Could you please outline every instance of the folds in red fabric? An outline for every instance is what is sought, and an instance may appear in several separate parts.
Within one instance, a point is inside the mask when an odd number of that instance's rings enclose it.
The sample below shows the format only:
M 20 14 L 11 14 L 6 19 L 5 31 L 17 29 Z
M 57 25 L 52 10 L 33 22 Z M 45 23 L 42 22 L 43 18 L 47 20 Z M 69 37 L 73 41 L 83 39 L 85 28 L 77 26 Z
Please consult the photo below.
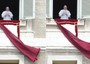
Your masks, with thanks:
M 62 26 L 58 24 L 57 24 L 59 28 L 65 36 L 77 49 L 88 58 L 90 59 L 90 43 L 88 42 L 84 42 L 86 41 L 81 40 L 74 35 L 68 30 Z
M 1 29 L 2 29 L 9 39 L 17 49 L 30 59 L 31 61 L 35 62 L 37 59 L 37 55 L 39 54 L 40 48 L 36 48 L 26 45 L 19 39 L 17 38 L 19 37 L 17 37 L 8 30 L 4 25 L 0 25 Z

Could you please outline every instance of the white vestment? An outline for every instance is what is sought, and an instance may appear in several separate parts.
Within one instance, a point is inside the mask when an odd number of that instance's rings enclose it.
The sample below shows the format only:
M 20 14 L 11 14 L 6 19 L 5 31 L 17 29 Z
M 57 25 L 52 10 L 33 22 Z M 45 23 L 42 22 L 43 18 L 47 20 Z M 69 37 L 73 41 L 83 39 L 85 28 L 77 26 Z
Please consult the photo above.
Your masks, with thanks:
M 63 10 L 65 9 L 61 10 L 60 9 L 59 15 L 60 19 L 70 19 L 68 18 L 72 15 L 71 14 L 68 10 Z
M 3 11 L 1 15 L 4 21 L 5 20 L 10 20 L 14 17 L 13 16 L 12 12 L 8 11 Z

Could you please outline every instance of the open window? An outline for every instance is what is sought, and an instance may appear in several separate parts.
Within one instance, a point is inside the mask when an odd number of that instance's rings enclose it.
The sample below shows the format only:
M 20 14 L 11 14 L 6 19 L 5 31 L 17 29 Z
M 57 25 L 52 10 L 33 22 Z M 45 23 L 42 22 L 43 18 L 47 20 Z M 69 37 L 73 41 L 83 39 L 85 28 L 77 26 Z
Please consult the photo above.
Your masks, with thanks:
M 13 14 L 13 20 L 18 20 L 19 18 L 19 0 L 0 0 L 0 19 L 2 19 L 1 15 L 3 11 L 5 11 L 6 6 L 9 6 L 10 8 L 10 10 Z
M 75 19 L 79 18 L 81 12 L 80 9 L 80 5 L 78 5 L 82 2 L 81 1 L 75 0 L 46 0 L 46 17 L 49 18 L 55 18 L 53 19 L 58 18 L 59 18 L 59 14 L 58 16 L 59 11 L 63 8 L 64 5 L 67 5 L 69 10 L 70 11 L 72 15 L 71 14 L 71 19 Z
M 26 19 L 30 19 L 35 18 L 35 0 L 1 0 L 0 3 L 0 9 L 1 7 L 0 12 L 0 19 L 2 19 L 1 14 L 5 9 L 6 6 L 9 6 L 11 11 L 13 14 L 13 20 L 17 20 L 21 19 L 19 20 Z
M 59 18 L 59 15 L 58 14 L 61 9 L 63 9 L 63 6 L 66 5 L 67 5 L 68 9 L 71 13 L 71 19 L 77 19 L 77 0 L 53 0 L 53 18 L 56 19 L 54 18 Z

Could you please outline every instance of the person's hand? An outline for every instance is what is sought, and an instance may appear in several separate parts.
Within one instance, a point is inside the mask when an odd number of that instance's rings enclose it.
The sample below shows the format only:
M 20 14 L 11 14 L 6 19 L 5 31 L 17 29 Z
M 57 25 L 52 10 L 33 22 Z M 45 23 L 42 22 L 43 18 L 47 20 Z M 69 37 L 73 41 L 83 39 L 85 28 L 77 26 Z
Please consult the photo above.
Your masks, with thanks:
M 68 16 L 67 11 L 64 11 L 63 14 L 67 16 Z
M 66 14 L 66 11 L 63 11 L 63 14 Z
M 5 16 L 6 18 L 6 16 L 10 17 L 10 16 L 8 12 Z
M 66 11 L 63 11 L 62 15 L 67 15 Z
M 10 17 L 9 13 L 7 16 Z

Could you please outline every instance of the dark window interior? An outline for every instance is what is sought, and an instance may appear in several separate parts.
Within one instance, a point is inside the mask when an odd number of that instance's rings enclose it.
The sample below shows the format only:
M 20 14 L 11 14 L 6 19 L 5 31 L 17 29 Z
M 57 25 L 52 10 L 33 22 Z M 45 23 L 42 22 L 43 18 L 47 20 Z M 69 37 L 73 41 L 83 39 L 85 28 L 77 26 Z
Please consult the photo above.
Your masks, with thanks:
M 68 9 L 71 13 L 71 19 L 77 19 L 77 0 L 53 0 L 53 18 L 56 19 L 54 18 L 59 18 L 59 15 L 58 14 L 61 9 L 63 9 L 63 6 L 66 5 L 68 6 Z
M 0 19 L 2 19 L 1 14 L 5 9 L 7 5 L 8 6 L 10 7 L 10 10 L 13 14 L 13 20 L 19 20 L 19 0 L 0 0 Z

